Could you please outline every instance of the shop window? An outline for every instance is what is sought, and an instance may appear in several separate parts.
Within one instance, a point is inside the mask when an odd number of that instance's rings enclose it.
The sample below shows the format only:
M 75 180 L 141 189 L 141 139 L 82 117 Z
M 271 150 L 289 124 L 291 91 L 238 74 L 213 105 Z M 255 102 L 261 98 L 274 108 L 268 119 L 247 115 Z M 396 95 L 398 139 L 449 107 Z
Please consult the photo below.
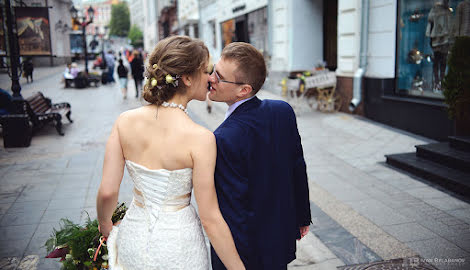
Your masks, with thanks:
M 448 53 L 453 43 L 454 37 L 460 35 L 458 30 L 461 22 L 456 14 L 462 9 L 464 4 L 469 4 L 469 1 L 460 0 L 437 0 L 433 1 L 425 0 L 400 0 L 397 29 L 397 91 L 411 95 L 435 98 L 443 98 L 442 91 L 442 81 L 446 73 L 447 68 L 446 65 Z
M 199 38 L 199 28 L 198 24 L 195 24 L 193 25 L 194 29 L 194 38 Z
M 245 42 L 250 43 L 265 54 L 268 41 L 268 36 L 266 33 L 268 32 L 267 21 L 267 9 L 266 7 L 241 15 L 233 19 L 226 21 L 221 24 L 222 41 L 223 47 L 232 42 Z
M 216 48 L 216 25 L 215 20 L 211 20 L 210 22 L 209 20 L 209 23 L 212 35 L 212 44 L 211 44 L 213 48 Z
M 234 41 L 236 41 L 235 30 L 235 20 L 232 19 L 221 23 L 222 33 L 222 41 L 223 47 L 227 46 L 230 43 Z
M 266 33 L 268 32 L 267 21 L 267 8 L 262 8 L 247 14 L 248 15 L 247 19 L 248 23 L 248 38 L 250 43 L 258 49 L 264 53 L 266 52 L 267 48 L 268 40 L 268 36 Z

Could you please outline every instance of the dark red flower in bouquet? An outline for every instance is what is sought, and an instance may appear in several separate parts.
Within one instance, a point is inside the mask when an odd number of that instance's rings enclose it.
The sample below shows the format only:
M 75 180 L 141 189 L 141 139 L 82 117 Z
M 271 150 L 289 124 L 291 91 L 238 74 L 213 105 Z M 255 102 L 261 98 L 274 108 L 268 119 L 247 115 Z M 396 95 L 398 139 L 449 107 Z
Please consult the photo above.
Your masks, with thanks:
M 46 258 L 61 258 L 61 260 L 59 261 L 65 260 L 65 257 L 69 252 L 68 248 L 64 247 L 65 248 L 58 248 L 54 250 L 45 257 Z

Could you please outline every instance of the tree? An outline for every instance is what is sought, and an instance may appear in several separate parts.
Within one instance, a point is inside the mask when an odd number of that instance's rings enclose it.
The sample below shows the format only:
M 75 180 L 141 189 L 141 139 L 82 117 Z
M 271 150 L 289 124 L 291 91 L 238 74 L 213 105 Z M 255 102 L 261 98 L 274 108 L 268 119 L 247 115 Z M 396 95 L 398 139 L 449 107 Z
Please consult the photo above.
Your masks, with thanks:
M 113 3 L 111 13 L 110 30 L 110 35 L 120 36 L 121 37 L 125 37 L 128 35 L 130 26 L 130 14 L 129 9 L 126 2 L 120 2 L 122 3 L 114 4 Z
M 131 44 L 135 47 L 142 47 L 143 45 L 143 34 L 139 27 L 133 24 L 129 32 L 128 37 L 131 40 Z
M 444 100 L 448 107 L 448 113 L 450 117 L 455 119 L 455 135 L 462 136 L 470 136 L 470 50 L 470 37 L 466 36 L 456 36 L 454 44 L 450 51 L 447 65 L 448 71 L 443 81 L 443 93 L 445 100 Z

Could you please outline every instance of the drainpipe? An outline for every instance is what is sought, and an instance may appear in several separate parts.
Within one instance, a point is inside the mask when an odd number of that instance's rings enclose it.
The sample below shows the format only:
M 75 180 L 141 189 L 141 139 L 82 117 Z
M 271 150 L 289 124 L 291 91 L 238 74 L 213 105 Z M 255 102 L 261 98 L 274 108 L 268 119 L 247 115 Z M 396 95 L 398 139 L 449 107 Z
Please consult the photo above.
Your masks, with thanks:
M 360 54 L 359 69 L 355 72 L 353 82 L 353 97 L 349 105 L 349 109 L 351 112 L 354 111 L 361 101 L 362 99 L 362 93 L 363 77 L 366 71 L 367 64 L 368 38 L 369 13 L 369 12 L 369 0 L 362 0 L 361 9 L 361 17 Z

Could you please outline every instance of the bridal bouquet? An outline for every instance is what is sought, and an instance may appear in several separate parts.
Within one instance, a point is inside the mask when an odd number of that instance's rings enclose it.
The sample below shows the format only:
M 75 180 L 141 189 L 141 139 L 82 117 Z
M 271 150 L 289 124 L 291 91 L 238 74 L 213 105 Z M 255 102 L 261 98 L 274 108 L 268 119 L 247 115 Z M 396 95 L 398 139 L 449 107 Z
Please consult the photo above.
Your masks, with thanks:
M 61 219 L 61 225 L 59 230 L 54 229 L 51 238 L 47 240 L 45 244 L 48 254 L 45 258 L 61 258 L 62 266 L 62 270 L 82 270 L 86 269 L 95 270 L 104 269 L 108 268 L 108 252 L 106 246 L 103 244 L 99 250 L 101 236 L 98 229 L 98 219 L 91 220 L 89 216 L 84 226 L 80 226 L 67 219 Z M 127 208 L 124 202 L 118 205 L 113 214 L 112 219 L 113 224 L 123 219 Z M 94 259 L 95 253 L 98 252 L 95 261 Z

